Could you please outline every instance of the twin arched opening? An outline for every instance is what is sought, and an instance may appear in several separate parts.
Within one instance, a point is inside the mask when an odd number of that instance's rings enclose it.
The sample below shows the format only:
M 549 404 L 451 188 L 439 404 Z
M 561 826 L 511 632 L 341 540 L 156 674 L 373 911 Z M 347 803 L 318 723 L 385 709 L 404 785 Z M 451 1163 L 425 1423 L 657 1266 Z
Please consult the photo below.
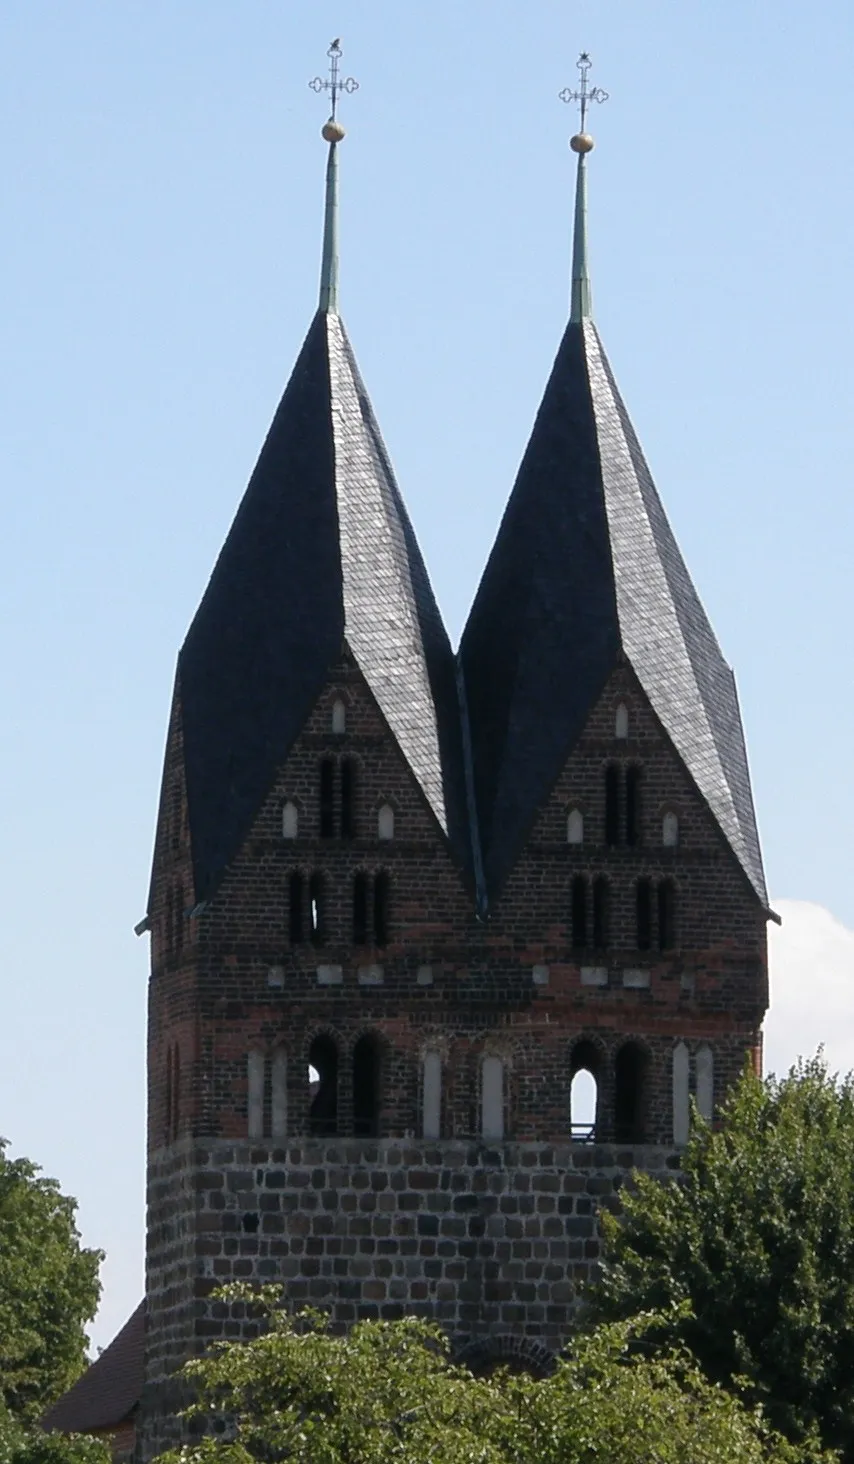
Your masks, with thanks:
M 640 1043 L 630 1040 L 619 1046 L 614 1058 L 612 1095 L 613 1107 L 613 1122 L 610 1126 L 605 1119 L 603 1096 L 603 1080 L 606 1076 L 605 1059 L 599 1047 L 590 1039 L 583 1039 L 572 1048 L 570 1063 L 570 1131 L 573 1142 L 590 1142 L 612 1138 L 616 1143 L 639 1144 L 646 1142 L 648 1125 L 649 1077 L 649 1055 Z
M 313 1040 L 309 1049 L 309 1132 L 326 1138 L 342 1133 L 343 1121 L 339 1049 L 335 1039 L 329 1033 L 320 1033 Z M 374 1033 L 365 1033 L 357 1040 L 352 1052 L 351 1123 L 352 1134 L 361 1137 L 377 1136 L 379 1132 L 381 1102 L 382 1049 L 379 1038 Z

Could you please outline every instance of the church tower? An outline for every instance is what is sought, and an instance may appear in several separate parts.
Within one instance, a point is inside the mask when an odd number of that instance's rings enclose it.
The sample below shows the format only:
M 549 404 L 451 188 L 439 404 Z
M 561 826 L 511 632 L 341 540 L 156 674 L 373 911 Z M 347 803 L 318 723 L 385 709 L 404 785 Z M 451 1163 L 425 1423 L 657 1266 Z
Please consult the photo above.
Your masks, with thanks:
M 456 659 L 338 309 L 338 179 L 340 50 L 331 47 L 331 94 L 319 307 L 177 662 L 146 924 L 150 931 L 147 1286 L 143 1458 L 170 1437 L 174 1368 L 214 1338 L 241 1336 L 251 1325 L 238 1309 L 207 1301 L 213 1287 L 233 1279 L 281 1283 L 292 1301 L 329 1308 L 335 1325 L 414 1312 L 441 1320 L 464 1356 L 546 1359 L 565 1341 L 578 1288 L 596 1262 L 596 1208 L 614 1203 L 628 1168 L 673 1169 L 688 1132 L 691 1097 L 706 1118 L 759 1042 L 766 1001 L 765 922 L 769 915 L 735 687 L 671 532 L 591 317 L 586 235 L 587 58 L 582 58 L 571 317 Z M 572 1102 L 580 1071 L 596 1083 L 596 1111 L 582 1123 Z

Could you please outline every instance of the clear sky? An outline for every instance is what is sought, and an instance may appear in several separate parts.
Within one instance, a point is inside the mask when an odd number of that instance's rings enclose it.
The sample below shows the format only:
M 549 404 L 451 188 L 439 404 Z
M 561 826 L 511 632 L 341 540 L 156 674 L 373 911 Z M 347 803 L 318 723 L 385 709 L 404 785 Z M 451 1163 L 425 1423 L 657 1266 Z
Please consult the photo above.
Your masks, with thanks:
M 0 881 L 0 1130 L 80 1197 L 84 1235 L 110 1252 L 97 1342 L 105 1343 L 141 1293 L 146 945 L 131 933 L 143 912 L 173 663 L 315 307 L 321 223 L 324 104 L 306 87 L 337 33 L 361 89 L 342 108 L 342 309 L 450 629 L 458 637 L 529 431 L 567 314 L 574 112 L 557 101 L 584 47 L 611 99 L 591 117 L 590 234 L 596 318 L 671 520 L 740 686 L 772 897 L 793 916 L 774 943 L 781 974 L 773 1031 L 777 1062 L 824 1035 L 854 1065 L 854 935 L 851 622 L 854 168 L 854 13 L 849 0 L 587 0 L 348 0 L 324 7 L 285 0 L 7 0 L 0 8 L 0 330 L 0 442 L 3 460 L 0 609 L 5 696 L 0 738 L 3 877 Z

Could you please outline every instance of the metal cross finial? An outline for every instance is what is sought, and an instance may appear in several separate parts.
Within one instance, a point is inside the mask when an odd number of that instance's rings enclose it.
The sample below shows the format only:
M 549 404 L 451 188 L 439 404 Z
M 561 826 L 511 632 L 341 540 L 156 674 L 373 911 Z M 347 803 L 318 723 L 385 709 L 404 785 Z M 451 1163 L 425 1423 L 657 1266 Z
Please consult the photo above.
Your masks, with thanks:
M 572 102 L 580 102 L 580 132 L 584 134 L 588 106 L 590 102 L 602 103 L 608 100 L 609 94 L 600 87 L 588 87 L 588 74 L 592 63 L 588 53 L 581 53 L 577 65 L 580 75 L 580 86 L 577 91 L 566 87 L 559 93 L 560 99 L 567 103 Z
M 340 79 L 339 74 L 339 65 L 342 54 L 340 39 L 336 38 L 331 44 L 327 52 L 330 62 L 330 74 L 329 79 L 324 79 L 319 76 L 315 77 L 309 84 L 310 88 L 317 93 L 326 90 L 331 94 L 331 121 L 336 119 L 337 100 L 340 92 L 353 93 L 358 89 L 359 83 L 351 77 Z

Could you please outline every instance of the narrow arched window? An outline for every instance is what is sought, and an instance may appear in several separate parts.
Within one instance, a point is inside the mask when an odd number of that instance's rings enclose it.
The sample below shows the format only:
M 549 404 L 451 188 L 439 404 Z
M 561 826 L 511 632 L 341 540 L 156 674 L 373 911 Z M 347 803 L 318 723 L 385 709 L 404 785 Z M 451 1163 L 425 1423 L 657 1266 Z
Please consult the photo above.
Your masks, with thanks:
M 179 955 L 183 950 L 184 928 L 184 893 L 183 886 L 180 882 L 175 886 L 174 907 L 174 934 L 173 943 L 175 953 Z
M 326 934 L 325 890 L 323 876 L 316 872 L 311 875 L 309 885 L 309 931 L 312 944 L 319 946 L 324 943 Z
M 374 944 L 380 948 L 384 947 L 389 943 L 390 920 L 390 879 L 388 873 L 381 870 L 375 877 L 374 886 L 373 915 L 373 924 Z
M 304 940 L 304 881 L 302 873 L 296 870 L 290 874 L 288 884 L 288 919 L 289 941 L 291 945 L 298 945 Z
M 340 795 L 341 799 L 340 822 L 340 835 L 342 839 L 350 839 L 354 837 L 356 825 L 356 815 L 355 811 L 357 774 L 355 761 L 346 757 L 341 763 L 340 772 Z
M 368 941 L 369 883 L 368 876 L 362 871 L 355 873 L 353 884 L 353 941 L 356 946 L 365 946 Z
M 262 1051 L 253 1051 L 248 1054 L 247 1065 L 247 1126 L 249 1138 L 262 1138 L 264 1131 L 264 1097 L 266 1060 Z
M 181 843 L 182 821 L 182 807 L 181 786 L 179 781 L 175 780 L 171 785 L 169 829 L 170 837 L 170 845 L 173 851 L 178 849 Z
M 377 836 L 380 841 L 389 841 L 394 838 L 395 826 L 395 817 L 394 810 L 389 804 L 384 804 L 379 808 L 377 822 Z
M 634 847 L 642 843 L 642 811 L 641 802 L 642 780 L 642 771 L 640 767 L 633 765 L 626 770 L 626 842 L 628 846 Z
M 677 847 L 679 840 L 679 823 L 677 815 L 673 811 L 669 811 L 664 814 L 662 825 L 662 842 L 665 847 Z
M 676 894 L 674 884 L 669 879 L 660 883 L 658 887 L 658 939 L 659 949 L 664 952 L 673 949 L 676 944 Z
M 624 703 L 620 703 L 616 709 L 615 724 L 615 737 L 620 740 L 628 738 L 629 728 L 629 721 L 628 710 Z
M 608 881 L 605 876 L 597 876 L 593 884 L 593 945 L 598 950 L 604 950 L 609 946 L 610 905 L 610 894 Z
M 714 1115 L 714 1061 L 712 1049 L 708 1044 L 703 1044 L 697 1051 L 695 1060 L 696 1076 L 696 1101 L 698 1113 L 707 1123 L 711 1123 Z
M 438 1051 L 429 1051 L 424 1054 L 422 1074 L 422 1136 L 427 1139 L 439 1139 L 441 1135 L 442 1059 Z
M 598 1082 L 600 1062 L 598 1051 L 592 1042 L 584 1040 L 577 1043 L 572 1051 L 570 1061 L 570 1131 L 573 1142 L 589 1142 L 595 1138 L 598 1113 Z
M 504 1061 L 499 1057 L 490 1055 L 483 1058 L 481 1073 L 482 1086 L 481 1099 L 481 1127 L 482 1137 L 489 1142 L 504 1139 Z
M 296 839 L 298 834 L 298 808 L 292 801 L 286 801 L 282 808 L 282 837 L 287 840 Z
M 342 699 L 338 698 L 333 702 L 331 718 L 331 729 L 334 735 L 339 736 L 344 735 L 346 731 L 346 706 Z
M 568 813 L 567 824 L 567 843 L 574 845 L 581 845 L 583 842 L 583 815 L 579 809 L 573 809 Z
M 335 1136 L 338 1131 L 338 1074 L 339 1070 L 338 1049 L 332 1037 L 327 1034 L 320 1034 L 314 1038 L 309 1051 L 309 1129 L 312 1134 L 323 1136 Z
M 353 1053 L 353 1133 L 359 1137 L 375 1136 L 379 1134 L 381 1045 L 373 1034 L 365 1034 L 356 1042 Z
M 332 838 L 334 834 L 334 793 L 335 771 L 334 761 L 328 757 L 320 762 L 319 777 L 319 829 L 321 838 Z
M 630 1041 L 623 1044 L 617 1052 L 615 1063 L 615 1138 L 618 1143 L 637 1144 L 645 1142 L 647 1095 L 647 1056 L 643 1048 L 637 1043 Z
M 652 887 L 649 879 L 643 878 L 638 881 L 636 888 L 636 932 L 637 950 L 646 951 L 651 948 L 652 940 Z
M 588 943 L 587 930 L 587 879 L 580 875 L 573 878 L 571 888 L 571 941 L 573 950 L 582 950 L 586 948 Z
M 273 1140 L 287 1137 L 287 1053 L 280 1048 L 273 1055 L 270 1067 L 270 1091 L 271 1113 L 270 1133 Z
M 620 771 L 617 765 L 611 764 L 605 769 L 605 843 L 610 847 L 615 847 L 619 842 L 620 826 Z
M 684 1041 L 680 1041 L 673 1050 L 672 1067 L 672 1088 L 673 1140 L 674 1144 L 680 1146 L 687 1143 L 689 1134 L 690 1116 L 689 1078 L 690 1064 L 689 1050 Z

